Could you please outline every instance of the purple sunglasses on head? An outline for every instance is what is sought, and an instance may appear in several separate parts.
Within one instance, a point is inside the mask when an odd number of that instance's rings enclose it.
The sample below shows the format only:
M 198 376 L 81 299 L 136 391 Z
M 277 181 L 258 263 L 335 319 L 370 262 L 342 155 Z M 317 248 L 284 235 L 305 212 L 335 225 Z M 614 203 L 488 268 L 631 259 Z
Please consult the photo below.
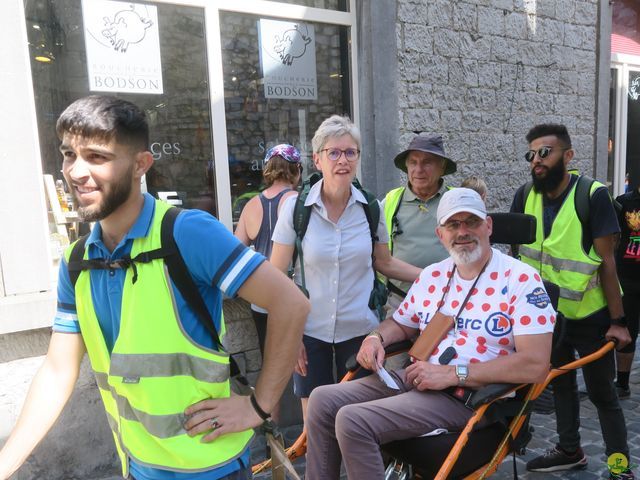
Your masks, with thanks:
M 283 158 L 290 163 L 300 163 L 301 159 L 299 151 L 293 146 L 289 144 L 279 144 L 269 149 L 266 154 L 264 160 L 265 165 L 273 156 L 279 156 Z

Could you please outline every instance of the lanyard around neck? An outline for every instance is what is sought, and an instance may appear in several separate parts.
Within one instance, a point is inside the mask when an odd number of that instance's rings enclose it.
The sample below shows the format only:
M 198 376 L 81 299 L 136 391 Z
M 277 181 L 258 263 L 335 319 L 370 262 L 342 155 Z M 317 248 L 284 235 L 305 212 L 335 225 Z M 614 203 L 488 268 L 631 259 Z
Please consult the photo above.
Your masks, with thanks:
M 468 302 L 481 276 L 490 262 L 492 258 L 492 253 L 489 259 L 485 263 L 481 270 L 475 279 L 459 309 L 457 313 L 454 318 L 454 333 L 457 334 L 458 328 L 458 318 Z M 447 284 L 443 290 L 443 293 L 437 308 L 436 314 L 444 304 L 444 301 L 449 291 L 453 277 L 457 268 L 455 262 L 451 271 L 449 277 Z

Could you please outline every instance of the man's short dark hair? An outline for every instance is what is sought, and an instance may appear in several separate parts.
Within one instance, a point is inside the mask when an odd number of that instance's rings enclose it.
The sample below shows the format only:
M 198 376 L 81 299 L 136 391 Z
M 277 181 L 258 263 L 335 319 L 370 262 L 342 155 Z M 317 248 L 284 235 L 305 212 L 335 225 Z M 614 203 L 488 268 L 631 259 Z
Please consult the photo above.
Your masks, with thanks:
M 565 125 L 559 124 L 539 124 L 530 129 L 526 136 L 527 143 L 530 143 L 538 138 L 546 136 L 555 136 L 563 143 L 565 147 L 572 148 L 571 139 Z
M 61 140 L 65 133 L 76 135 L 87 138 L 94 138 L 109 141 L 114 139 L 118 143 L 142 151 L 148 150 L 149 140 L 149 128 L 144 111 L 132 103 L 112 96 L 94 95 L 77 100 L 67 107 L 58 119 L 56 126 L 56 133 Z

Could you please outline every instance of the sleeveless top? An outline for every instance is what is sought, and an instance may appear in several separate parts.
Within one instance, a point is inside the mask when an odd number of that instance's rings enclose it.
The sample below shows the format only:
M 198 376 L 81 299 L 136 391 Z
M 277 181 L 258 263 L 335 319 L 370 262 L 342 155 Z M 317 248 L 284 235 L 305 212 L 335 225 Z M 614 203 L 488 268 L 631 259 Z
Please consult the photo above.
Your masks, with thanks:
M 278 205 L 283 195 L 292 189 L 286 188 L 270 199 L 266 198 L 263 193 L 260 193 L 259 198 L 261 202 L 263 211 L 262 221 L 258 232 L 253 242 L 255 250 L 262 254 L 269 260 L 272 249 L 272 235 L 276 225 L 278 216 Z
M 276 225 L 278 216 L 278 205 L 283 195 L 292 189 L 286 188 L 270 199 L 266 198 L 263 193 L 258 194 L 261 202 L 263 211 L 262 221 L 258 232 L 253 242 L 254 249 L 269 259 L 272 249 L 272 235 Z M 267 313 L 265 310 L 251 303 L 251 309 L 260 313 Z

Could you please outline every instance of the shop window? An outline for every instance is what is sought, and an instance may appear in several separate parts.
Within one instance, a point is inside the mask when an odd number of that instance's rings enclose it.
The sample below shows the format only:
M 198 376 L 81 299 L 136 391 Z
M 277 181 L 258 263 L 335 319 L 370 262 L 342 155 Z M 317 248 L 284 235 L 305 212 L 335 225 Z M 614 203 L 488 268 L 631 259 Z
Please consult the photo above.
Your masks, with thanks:
M 144 109 L 148 117 L 151 135 L 149 149 L 156 160 L 146 177 L 146 189 L 156 196 L 163 196 L 187 208 L 200 208 L 217 215 L 212 136 L 204 13 L 204 9 L 163 4 L 93 1 L 85 2 L 85 16 L 88 3 L 103 23 L 103 30 L 93 26 L 83 15 L 83 5 L 80 0 L 25 0 L 25 10 L 43 168 L 44 173 L 52 175 L 54 180 L 61 179 L 61 156 L 58 151 L 59 141 L 55 133 L 55 122 L 62 111 L 74 100 L 90 94 L 108 93 L 130 101 Z M 159 71 L 147 72 L 155 79 L 161 78 L 161 83 L 145 79 L 143 71 L 137 78 L 124 64 L 99 65 L 104 69 L 101 79 L 93 78 L 94 90 L 90 89 L 90 72 L 87 49 L 88 41 L 93 41 L 93 48 L 111 52 L 116 49 L 122 57 L 144 54 L 144 49 L 159 50 Z M 154 45 L 136 38 L 116 38 L 117 30 L 125 16 L 140 23 L 142 32 L 155 31 L 158 42 Z M 120 5 L 118 13 L 113 10 L 114 5 Z M 101 88 L 118 91 L 105 92 Z
M 277 143 L 290 143 L 298 147 L 303 157 L 304 175 L 308 175 L 313 169 L 311 141 L 315 130 L 323 120 L 333 114 L 351 114 L 349 66 L 349 39 L 347 27 L 324 24 L 260 18 L 252 15 L 227 12 L 220 12 L 226 124 L 228 144 L 230 187 L 232 199 L 233 221 L 237 222 L 243 205 L 261 189 L 263 161 L 266 150 Z M 325 8 L 329 2 L 321 2 Z

